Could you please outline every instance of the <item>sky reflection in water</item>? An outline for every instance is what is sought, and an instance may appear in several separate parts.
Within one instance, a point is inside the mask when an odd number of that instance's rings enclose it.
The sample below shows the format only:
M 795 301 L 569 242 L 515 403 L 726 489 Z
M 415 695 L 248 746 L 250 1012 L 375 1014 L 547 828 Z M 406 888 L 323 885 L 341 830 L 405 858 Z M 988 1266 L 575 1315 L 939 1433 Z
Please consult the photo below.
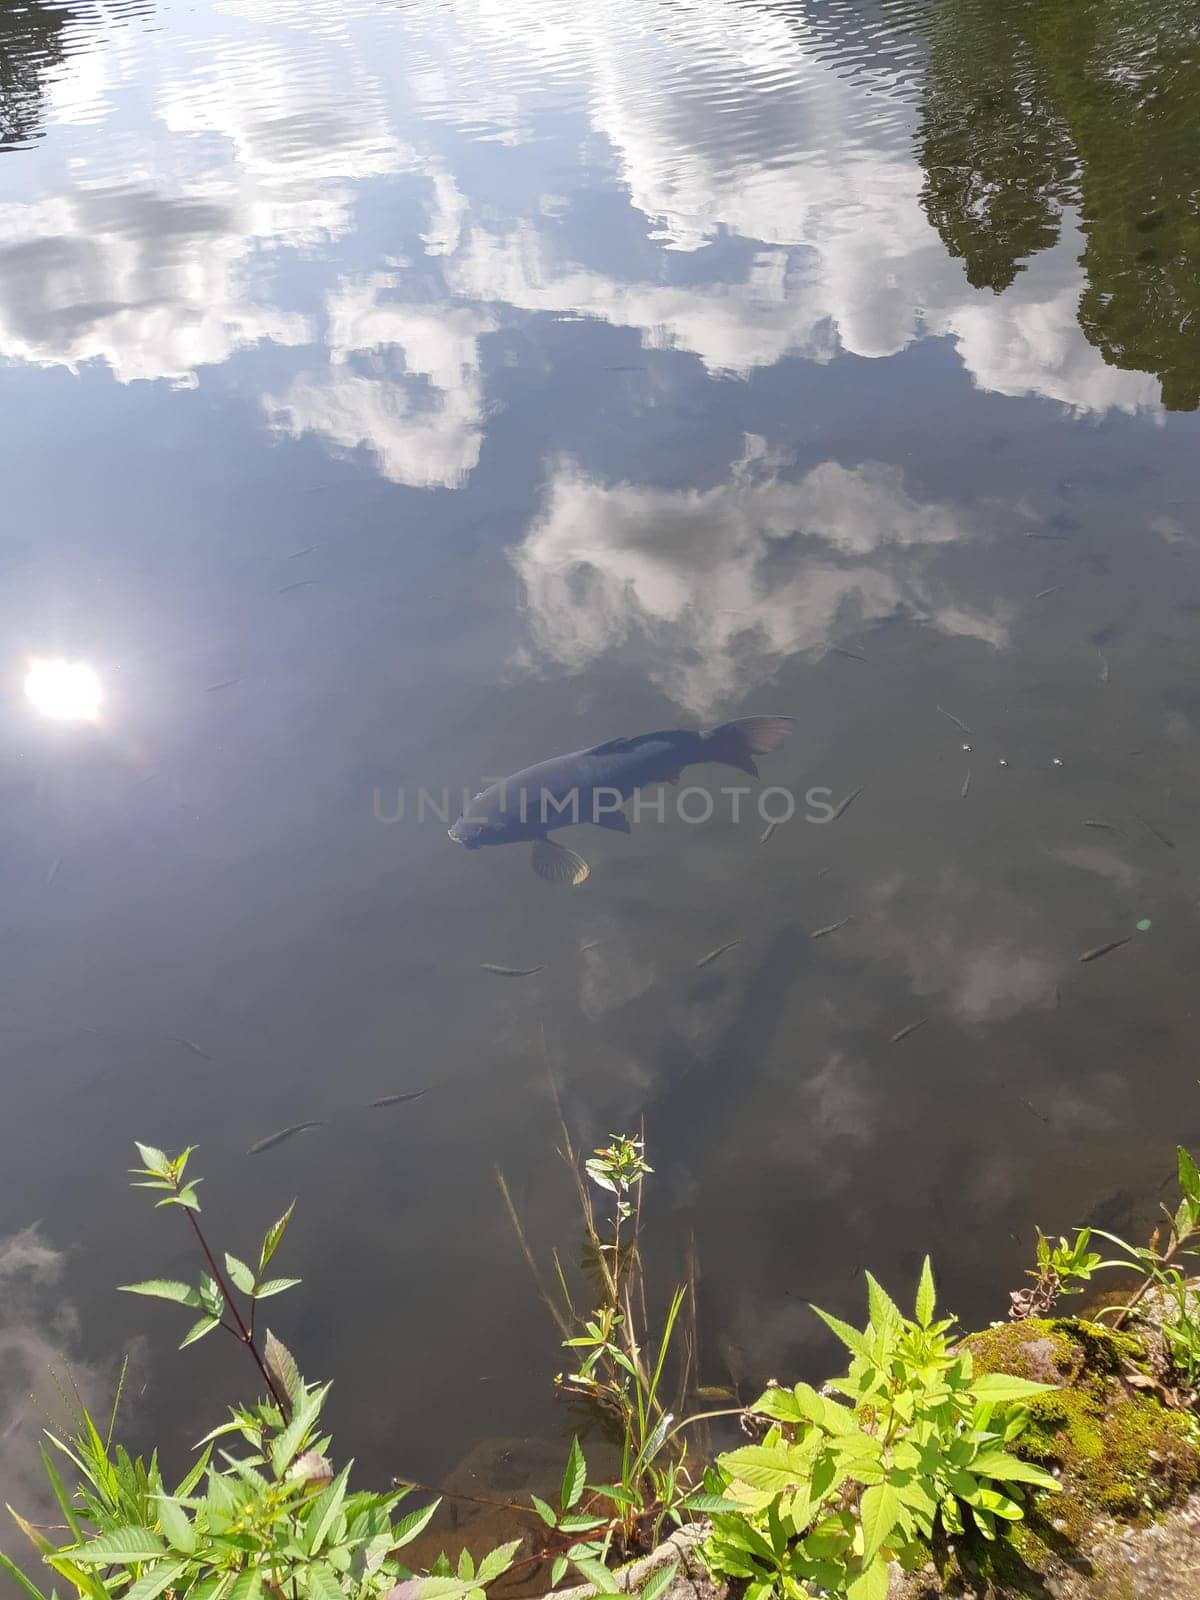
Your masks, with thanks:
M 0 598 L 11 661 L 3 717 L 6 1131 L 0 1138 L 0 1212 L 18 1270 L 67 1297 L 60 1342 L 99 1370 L 143 1323 L 111 1290 L 134 1258 L 171 1271 L 175 1244 L 121 1189 L 129 1138 L 199 1143 L 219 1222 L 301 1196 L 293 1265 L 308 1281 L 287 1328 L 311 1373 L 374 1373 L 370 1394 L 341 1383 L 334 1420 L 371 1473 L 443 1474 L 478 1437 L 555 1436 L 554 1341 L 524 1280 L 490 1176 L 499 1158 L 539 1242 L 561 1241 L 567 1194 L 555 1162 L 540 1027 L 583 1141 L 646 1113 L 656 1179 L 654 1265 L 668 1279 L 694 1230 L 702 1266 L 705 1382 L 826 1359 L 804 1300 L 855 1310 L 861 1262 L 901 1283 L 929 1247 L 964 1315 L 998 1315 L 1039 1223 L 1129 1219 L 1197 1124 L 1193 1039 L 1200 708 L 1194 666 L 1200 473 L 1191 403 L 1197 324 L 1170 267 L 1190 238 L 1178 198 L 1146 211 L 1145 168 L 1193 171 L 1194 136 L 1168 116 L 1159 148 L 1131 139 L 1124 187 L 1112 127 L 1169 72 L 1166 104 L 1195 111 L 1187 48 L 1163 65 L 1160 15 L 1112 33 L 1099 0 L 1074 10 L 1094 35 L 1099 126 L 1052 30 L 1029 42 L 968 3 L 891 8 L 687 6 L 223 4 L 37 9 L 8 55 L 0 207 L 0 345 L 9 515 L 0 533 Z M 456 852 L 440 827 L 376 821 L 373 794 L 463 785 L 611 736 L 777 709 L 802 719 L 768 781 L 862 795 L 834 825 L 680 824 L 587 835 L 588 885 L 558 894 L 529 874 L 524 852 Z M 140 1357 L 146 1389 L 131 1425 L 194 1438 L 222 1355 L 204 1346 L 186 1394 L 164 1325 Z M 91 662 L 105 688 L 101 722 L 68 728 L 34 718 L 20 690 L 29 656 Z M 1015 159 L 1004 107 L 1035 83 L 1040 146 Z M 250 1141 L 302 1118 L 326 1127 L 247 1162 Z M 1076 957 L 1149 916 L 1153 929 L 1095 967 Z M 480 963 L 546 968 L 521 983 L 496 983 Z M 367 1102 L 413 1088 L 424 1098 L 385 1115 Z

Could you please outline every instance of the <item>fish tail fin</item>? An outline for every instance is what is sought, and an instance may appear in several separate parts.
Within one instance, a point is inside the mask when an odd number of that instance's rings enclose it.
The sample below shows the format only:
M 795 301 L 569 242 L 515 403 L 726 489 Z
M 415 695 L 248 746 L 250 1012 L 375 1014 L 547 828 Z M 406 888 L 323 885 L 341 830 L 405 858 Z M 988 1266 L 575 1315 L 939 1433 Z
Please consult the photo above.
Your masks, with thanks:
M 796 719 L 791 716 L 760 716 L 734 720 L 714 727 L 701 735 L 704 752 L 700 759 L 731 766 L 757 777 L 758 768 L 753 757 L 776 750 L 792 732 Z
M 533 843 L 531 863 L 534 871 L 546 881 L 573 886 L 583 883 L 590 874 L 590 867 L 584 858 L 568 848 L 547 839 L 539 839 Z

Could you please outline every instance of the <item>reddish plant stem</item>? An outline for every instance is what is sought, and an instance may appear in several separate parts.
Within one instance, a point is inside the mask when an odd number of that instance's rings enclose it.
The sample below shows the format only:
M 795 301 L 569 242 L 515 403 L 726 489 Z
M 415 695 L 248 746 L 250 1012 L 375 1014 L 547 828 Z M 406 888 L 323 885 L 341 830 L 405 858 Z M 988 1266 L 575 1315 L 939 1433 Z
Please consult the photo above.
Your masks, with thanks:
M 286 1403 L 278 1392 L 267 1368 L 240 1313 L 231 1291 L 218 1267 L 208 1243 L 191 1210 L 185 1207 L 188 1220 L 199 1243 L 214 1279 L 236 1324 L 239 1341 L 250 1351 L 271 1396 L 282 1411 L 286 1412 Z

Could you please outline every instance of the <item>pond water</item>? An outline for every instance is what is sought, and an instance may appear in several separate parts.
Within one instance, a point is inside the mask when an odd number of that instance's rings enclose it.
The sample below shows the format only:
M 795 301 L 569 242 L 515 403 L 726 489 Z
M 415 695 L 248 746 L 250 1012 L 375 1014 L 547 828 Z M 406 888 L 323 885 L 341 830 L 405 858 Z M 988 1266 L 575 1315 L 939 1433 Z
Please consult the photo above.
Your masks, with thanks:
M 115 1294 L 116 1283 L 190 1268 L 185 1232 L 125 1187 L 133 1140 L 196 1146 L 212 1233 L 235 1250 L 296 1195 L 300 1204 L 280 1265 L 305 1279 L 272 1318 L 310 1375 L 336 1378 L 331 1424 L 366 1477 L 445 1478 L 480 1440 L 556 1454 L 569 1419 L 551 1388 L 562 1358 L 514 1242 L 493 1176 L 501 1165 L 539 1254 L 576 1232 L 547 1069 L 583 1144 L 646 1119 L 649 1266 L 664 1287 L 696 1244 L 702 1382 L 828 1371 L 836 1353 L 805 1302 L 858 1316 L 864 1264 L 905 1295 L 926 1249 L 963 1318 L 1002 1316 L 1040 1225 L 1143 1227 L 1178 1140 L 1200 1141 L 1195 1009 L 1200 937 L 1200 45 L 1195 8 L 1172 0 L 936 0 L 896 3 L 220 0 L 24 5 L 0 17 L 0 244 L 2 893 L 0 1219 L 2 1497 L 20 1493 L 36 1424 L 22 1396 L 56 1356 L 98 1385 L 132 1343 L 128 1431 L 181 1449 L 214 1421 L 242 1357 L 212 1340 L 181 1357 L 173 1309 Z M 567 833 L 593 870 L 575 890 L 539 880 L 524 846 L 465 852 L 418 802 L 553 755 L 626 735 L 776 711 L 799 719 L 757 784 L 714 766 L 687 773 L 714 793 L 619 832 Z M 103 700 L 91 721 L 42 715 L 22 689 L 31 659 L 89 663 Z M 321 1124 L 248 1158 L 259 1138 L 306 1120 Z

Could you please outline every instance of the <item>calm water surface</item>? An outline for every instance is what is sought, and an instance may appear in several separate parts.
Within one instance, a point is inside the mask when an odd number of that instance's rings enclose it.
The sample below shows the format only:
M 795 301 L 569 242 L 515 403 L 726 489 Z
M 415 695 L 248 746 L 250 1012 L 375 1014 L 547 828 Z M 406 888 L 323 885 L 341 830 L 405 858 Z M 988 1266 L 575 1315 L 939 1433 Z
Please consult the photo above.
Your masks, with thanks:
M 213 1230 L 229 1242 L 300 1197 L 286 1264 L 306 1281 L 275 1318 L 309 1374 L 335 1377 L 334 1430 L 368 1475 L 447 1476 L 476 1444 L 510 1462 L 559 1451 L 555 1337 L 530 1290 L 493 1182 L 502 1164 L 539 1250 L 572 1237 L 541 1038 L 584 1142 L 645 1116 L 653 1164 L 650 1263 L 666 1283 L 696 1238 L 703 1382 L 822 1369 L 834 1356 L 804 1302 L 858 1314 L 864 1262 L 900 1289 L 932 1250 L 949 1304 L 965 1317 L 1001 1316 L 1038 1224 L 1141 1226 L 1177 1139 L 1200 1140 L 1195 1011 L 1200 889 L 1200 44 L 1194 7 L 1171 0 L 935 0 L 922 4 L 241 0 L 87 5 L 8 4 L 0 17 L 0 293 L 3 961 L 0 965 L 0 1430 L 5 1499 L 22 1492 L 36 1419 L 22 1398 L 57 1352 L 97 1381 L 136 1342 L 128 1430 L 181 1447 L 212 1423 L 239 1354 L 210 1343 L 179 1357 L 172 1311 L 115 1294 L 116 1282 L 186 1267 L 182 1235 L 123 1186 L 133 1138 L 198 1146 Z M 834 824 L 789 823 L 761 846 L 758 814 L 571 835 L 594 869 L 574 892 L 538 881 L 523 847 L 470 854 L 396 804 L 614 736 L 765 711 L 794 711 L 799 731 L 763 781 L 860 795 Z M 21 692 L 29 656 L 89 660 L 106 690 L 96 725 L 44 721 Z M 309 1118 L 324 1125 L 248 1160 L 255 1139 Z M 1099 963 L 1077 957 L 1152 924 Z M 422 1099 L 382 1112 L 370 1100 L 414 1089 Z M 509 982 L 480 965 L 545 968 Z

